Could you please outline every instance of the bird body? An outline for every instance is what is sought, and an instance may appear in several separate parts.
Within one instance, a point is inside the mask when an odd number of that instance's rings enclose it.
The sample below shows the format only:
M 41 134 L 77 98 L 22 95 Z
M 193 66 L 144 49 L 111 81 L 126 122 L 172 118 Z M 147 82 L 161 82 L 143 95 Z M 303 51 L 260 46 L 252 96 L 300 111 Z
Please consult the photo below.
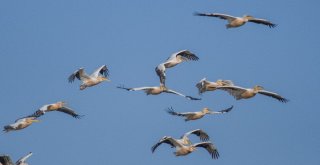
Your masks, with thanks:
M 36 117 L 25 117 L 23 118 L 17 119 L 15 122 L 15 123 L 8 125 L 4 126 L 4 130 L 3 131 L 7 132 L 15 130 L 20 130 L 25 128 L 29 126 L 33 123 L 35 122 L 39 122 L 39 120 L 36 120 Z
M 199 98 L 195 98 L 190 96 L 187 96 L 185 95 L 170 89 L 165 86 L 161 84 L 160 86 L 148 87 L 144 87 L 130 88 L 126 88 L 122 86 L 118 86 L 117 88 L 124 89 L 130 91 L 137 91 L 142 90 L 148 95 L 158 95 L 162 93 L 169 93 L 181 96 L 191 100 L 200 100 Z
M 198 89 L 199 94 L 201 94 L 207 91 L 213 91 L 217 89 L 217 87 L 222 86 L 232 86 L 234 85 L 232 81 L 230 80 L 217 80 L 216 82 L 212 82 L 205 79 L 207 78 L 204 78 L 200 80 L 196 85 L 196 86 Z
M 109 71 L 106 65 L 104 65 L 95 70 L 91 75 L 87 75 L 84 70 L 84 68 L 81 68 L 75 71 L 74 73 L 70 75 L 68 79 L 71 84 L 75 79 L 76 78 L 82 81 L 82 83 L 80 86 L 80 90 L 84 90 L 85 88 L 94 86 L 101 83 L 101 82 L 106 81 L 110 81 L 108 78 Z
M 47 112 L 57 111 L 62 112 L 71 116 L 75 118 L 81 118 L 81 115 L 77 114 L 75 111 L 70 108 L 65 106 L 66 103 L 62 101 L 60 101 L 55 103 L 49 104 L 47 104 L 43 106 L 32 115 L 33 116 L 39 117 L 43 115 Z
M 170 146 L 175 148 L 177 150 L 173 153 L 177 156 L 184 156 L 189 154 L 196 150 L 196 147 L 201 147 L 206 149 L 212 157 L 214 159 L 218 159 L 219 155 L 217 148 L 210 142 L 204 142 L 192 144 L 186 144 L 184 143 L 180 140 L 175 139 L 169 136 L 165 136 L 156 144 L 151 148 L 152 152 L 153 153 L 154 153 L 157 147 L 163 143 L 169 144 Z
M 231 95 L 237 100 L 244 99 L 248 99 L 254 97 L 257 93 L 274 98 L 281 102 L 285 103 L 290 101 L 276 93 L 267 91 L 261 86 L 260 86 L 257 85 L 252 88 L 244 88 L 237 86 L 222 86 L 217 88 L 223 90 L 224 90 L 228 92 Z
M 189 61 L 191 60 L 196 61 L 199 59 L 196 55 L 191 52 L 187 50 L 182 50 L 173 54 L 164 62 L 158 65 L 155 69 L 156 72 L 160 79 L 160 83 L 161 85 L 165 85 L 166 73 L 165 75 L 166 69 L 166 68 L 170 68 L 175 66 L 185 61 Z
M 247 15 L 245 15 L 242 17 L 237 17 L 225 14 L 215 13 L 195 13 L 196 16 L 202 16 L 215 17 L 229 21 L 228 22 L 228 25 L 227 23 L 226 28 L 234 28 L 239 27 L 247 23 L 247 22 L 251 22 L 259 24 L 262 24 L 270 27 L 271 28 L 276 27 L 276 24 L 273 23 L 267 20 L 263 19 L 255 18 L 251 16 Z
M 180 116 L 185 117 L 185 121 L 196 120 L 203 118 L 206 114 L 221 114 L 226 113 L 232 110 L 233 106 L 231 107 L 230 108 L 218 111 L 213 111 L 208 108 L 204 108 L 200 111 L 194 112 L 185 112 L 183 113 L 175 112 L 172 107 L 170 108 L 168 108 L 167 112 L 172 115 Z

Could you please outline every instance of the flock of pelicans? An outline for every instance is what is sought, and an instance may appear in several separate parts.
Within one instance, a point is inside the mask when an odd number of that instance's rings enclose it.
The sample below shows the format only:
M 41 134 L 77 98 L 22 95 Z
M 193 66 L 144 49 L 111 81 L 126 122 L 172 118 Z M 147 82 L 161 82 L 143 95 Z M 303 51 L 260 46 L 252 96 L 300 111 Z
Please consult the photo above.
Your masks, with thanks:
M 207 150 L 213 159 L 217 159 L 219 156 L 219 152 L 213 143 L 209 141 L 210 139 L 207 133 L 200 129 L 196 129 L 186 133 L 179 139 L 168 136 L 162 137 L 151 149 L 153 153 L 161 144 L 165 143 L 176 149 L 175 156 L 181 156 L 186 155 L 192 152 L 197 148 L 203 148 Z M 182 50 L 173 54 L 164 62 L 159 64 L 155 69 L 155 71 L 160 80 L 160 86 L 128 88 L 123 86 L 117 86 L 117 88 L 129 91 L 136 91 L 143 90 L 148 95 L 157 95 L 163 93 L 169 93 L 184 97 L 190 100 L 201 100 L 201 99 L 183 94 L 171 89 L 166 86 L 166 70 L 186 61 L 196 61 L 200 59 L 193 53 L 187 50 Z M 218 80 L 214 82 L 209 81 L 204 78 L 197 83 L 196 86 L 200 95 L 205 92 L 209 91 L 222 90 L 227 92 L 237 100 L 242 99 L 248 99 L 253 97 L 257 94 L 260 94 L 274 98 L 283 103 L 287 102 L 288 100 L 276 93 L 264 90 L 262 86 L 257 85 L 252 88 L 246 88 L 234 85 L 233 81 L 227 80 Z M 13 124 L 4 126 L 4 131 L 7 132 L 24 129 L 33 123 L 39 121 L 38 118 L 49 112 L 57 111 L 62 112 L 75 118 L 79 118 L 83 117 L 69 107 L 67 107 L 65 102 L 60 101 L 55 103 L 44 105 L 37 110 L 31 115 L 17 119 Z M 85 72 L 84 68 L 78 69 L 69 76 L 68 80 L 71 84 L 76 79 L 81 80 L 80 90 L 97 85 L 105 81 L 110 81 L 108 77 L 109 75 L 109 70 L 107 66 L 103 65 L 96 70 L 90 75 Z M 251 16 L 236 17 L 224 14 L 214 13 L 195 13 L 196 16 L 200 16 L 217 17 L 228 21 L 227 28 L 235 28 L 243 25 L 247 22 L 251 22 L 266 25 L 270 27 L 274 27 L 277 25 L 263 19 L 258 19 Z M 196 120 L 200 119 L 207 114 L 221 114 L 226 113 L 232 110 L 233 106 L 232 107 L 219 111 L 213 111 L 208 108 L 205 108 L 197 112 L 177 112 L 171 107 L 167 109 L 167 112 L 172 115 L 184 117 L 185 121 Z M 31 152 L 16 162 L 16 165 L 27 165 L 26 161 L 32 154 Z M 192 143 L 188 137 L 192 134 L 198 136 L 201 142 L 197 143 Z

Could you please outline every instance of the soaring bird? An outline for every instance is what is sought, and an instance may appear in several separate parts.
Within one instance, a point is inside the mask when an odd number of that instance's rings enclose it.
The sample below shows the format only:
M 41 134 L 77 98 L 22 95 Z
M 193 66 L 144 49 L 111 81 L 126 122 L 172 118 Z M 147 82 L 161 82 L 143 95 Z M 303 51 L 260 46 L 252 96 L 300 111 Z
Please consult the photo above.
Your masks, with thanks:
M 185 121 L 196 120 L 201 118 L 207 114 L 221 114 L 230 112 L 232 110 L 233 106 L 232 106 L 229 108 L 218 111 L 213 111 L 208 108 L 204 108 L 200 111 L 194 112 L 185 112 L 183 113 L 175 112 L 173 108 L 172 107 L 167 109 L 167 112 L 172 115 L 179 116 L 181 116 L 185 118 Z
M 176 148 L 176 152 L 173 153 L 177 156 L 183 156 L 187 155 L 196 150 L 197 147 L 201 147 L 206 149 L 214 160 L 219 158 L 219 153 L 217 149 L 212 142 L 205 142 L 197 143 L 189 145 L 186 145 L 175 139 L 171 137 L 165 136 L 155 145 L 151 148 L 152 153 L 154 153 L 157 147 L 163 143 L 169 144 L 172 147 Z
M 148 95 L 156 95 L 160 94 L 164 92 L 165 93 L 170 93 L 178 95 L 186 98 L 190 100 L 201 100 L 200 98 L 196 98 L 189 96 L 187 96 L 185 95 L 170 89 L 165 86 L 161 84 L 160 86 L 148 87 L 143 87 L 131 88 L 127 88 L 122 86 L 118 86 L 117 88 L 124 89 L 128 91 L 137 91 L 142 90 Z
M 80 86 L 80 90 L 84 90 L 85 88 L 93 86 L 98 84 L 104 81 L 111 81 L 108 79 L 109 73 L 109 71 L 106 65 L 104 65 L 100 67 L 90 75 L 87 75 L 84 70 L 84 68 L 81 68 L 77 70 L 72 74 L 70 75 L 68 79 L 71 84 L 75 79 L 76 78 L 82 81 L 82 83 Z
M 180 137 L 180 139 L 175 139 L 175 140 L 184 145 L 190 145 L 192 144 L 189 138 L 190 135 L 193 134 L 199 137 L 201 141 L 208 141 L 210 138 L 207 133 L 200 129 L 197 129 L 187 132 Z M 162 143 L 161 140 L 169 136 L 164 136 L 159 142 L 155 144 L 152 148 L 153 151 Z
M 205 79 L 207 78 L 204 78 L 200 80 L 196 85 L 196 86 L 198 89 L 199 94 L 201 94 L 207 91 L 213 91 L 217 89 L 217 87 L 222 86 L 232 86 L 234 85 L 232 81 L 230 80 L 218 80 L 215 82 L 211 82 L 207 80 Z
M 285 103 L 290 101 L 276 93 L 271 92 L 264 90 L 265 89 L 261 86 L 255 85 L 252 89 L 250 88 L 245 88 L 237 86 L 223 86 L 216 88 L 219 89 L 224 90 L 228 92 L 231 95 L 237 100 L 244 99 L 248 99 L 254 97 L 257 93 L 271 97 L 276 99 L 281 102 Z
M 187 50 L 182 50 L 180 51 L 175 53 L 170 56 L 165 62 L 158 65 L 155 69 L 156 72 L 160 79 L 160 83 L 163 85 L 165 85 L 166 73 L 165 75 L 166 68 L 170 68 L 175 66 L 185 61 L 191 61 L 189 60 L 196 61 L 200 59 L 193 53 Z
M 16 165 L 27 165 L 29 164 L 25 161 L 31 156 L 32 156 L 33 153 L 31 152 L 30 151 L 27 155 L 19 159 L 16 163 Z
M 62 101 L 60 101 L 55 103 L 44 105 L 31 116 L 39 117 L 43 115 L 47 112 L 56 111 L 62 112 L 72 116 L 72 117 L 77 118 L 81 118 L 82 116 L 78 114 L 73 110 L 70 108 L 65 106 L 66 103 Z
M 263 19 L 255 18 L 251 16 L 247 15 L 245 15 L 242 17 L 235 17 L 230 15 L 217 13 L 199 13 L 197 12 L 193 15 L 200 16 L 217 17 L 221 19 L 227 20 L 228 21 L 228 25 L 227 23 L 226 28 L 234 28 L 239 27 L 243 25 L 247 22 L 251 22 L 259 24 L 262 24 L 270 27 L 271 28 L 276 27 L 276 24 L 273 23 L 267 20 Z
M 24 117 L 16 120 L 15 123 L 8 125 L 4 126 L 4 130 L 3 131 L 7 132 L 15 130 L 20 130 L 25 128 L 29 126 L 33 123 L 35 122 L 39 122 L 39 120 L 35 120 L 38 118 L 33 116 L 27 116 L 29 117 Z

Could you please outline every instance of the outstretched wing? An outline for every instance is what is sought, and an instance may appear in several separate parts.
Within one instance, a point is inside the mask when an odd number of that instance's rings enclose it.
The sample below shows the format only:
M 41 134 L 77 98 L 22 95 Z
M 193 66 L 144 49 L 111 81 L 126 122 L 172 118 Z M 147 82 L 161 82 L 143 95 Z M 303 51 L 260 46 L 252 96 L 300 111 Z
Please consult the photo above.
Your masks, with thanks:
M 167 109 L 167 112 L 172 115 L 179 116 L 184 116 L 185 117 L 186 116 L 193 115 L 196 113 L 192 112 L 187 112 L 183 113 L 175 112 L 173 108 L 171 107 Z
M 183 50 L 178 52 L 174 55 L 177 57 L 181 56 L 185 61 L 190 60 L 195 61 L 199 60 L 199 57 L 198 57 L 193 53 L 187 50 Z
M 109 70 L 106 65 L 104 65 L 100 67 L 91 74 L 92 77 L 98 77 L 99 75 L 100 74 L 105 76 L 106 77 L 110 76 L 109 75 Z
M 153 145 L 151 149 L 152 153 L 154 153 L 158 146 L 159 146 L 163 143 L 169 144 L 171 147 L 182 147 L 182 144 L 181 144 L 175 139 L 174 138 L 165 136 L 164 138 L 163 136 L 162 140 L 161 138 L 159 142 L 154 145 Z
M 160 64 L 155 68 L 155 70 L 160 79 L 160 85 L 165 85 L 165 81 L 166 77 L 165 72 L 166 69 L 164 63 Z
M 57 110 L 57 111 L 65 113 L 72 116 L 73 117 L 78 119 L 82 117 L 82 116 L 78 114 L 73 110 L 70 108 L 64 106 L 58 109 Z
M 214 145 L 213 143 L 209 142 L 204 142 L 200 143 L 197 143 L 192 146 L 199 147 L 201 147 L 206 149 L 212 157 L 212 159 L 218 159 L 219 157 L 219 153 L 217 149 Z
M 27 155 L 19 159 L 16 163 L 16 165 L 26 165 L 24 164 L 29 157 L 32 156 L 33 153 L 31 152 L 30 151 Z
M 235 86 L 220 86 L 216 88 L 219 89 L 227 91 L 230 95 L 234 96 L 237 100 L 241 99 L 241 97 L 242 93 L 246 92 L 247 89 L 241 87 Z
M 232 106 L 229 108 L 218 111 L 214 112 L 211 112 L 211 114 L 221 114 L 230 112 L 233 108 L 233 106 Z
M 289 100 L 283 97 L 276 93 L 271 92 L 263 90 L 259 90 L 258 93 L 271 97 L 272 97 L 280 101 L 281 102 L 285 103 L 289 101 Z
M 163 92 L 175 94 L 186 98 L 190 100 L 201 100 L 201 98 L 195 98 L 190 96 L 186 96 L 186 95 L 180 93 L 170 89 L 166 89 L 168 90 L 164 90 Z
M 206 81 L 207 83 L 206 78 L 204 78 L 200 80 L 196 85 L 196 86 L 198 89 L 198 91 L 199 95 L 200 95 L 206 91 L 205 85 Z
M 86 79 L 90 79 L 90 77 L 85 73 L 84 68 L 81 68 L 77 70 L 72 74 L 70 75 L 68 79 L 71 84 L 75 79 L 76 78 L 82 81 Z
M 195 129 L 197 130 L 193 130 L 186 133 L 181 137 L 183 138 L 187 137 L 192 134 L 193 134 L 199 137 L 201 141 L 208 141 L 210 138 L 207 133 L 200 129 Z
M 248 19 L 249 22 L 253 22 L 254 23 L 266 25 L 270 27 L 271 28 L 273 28 L 277 26 L 277 25 L 271 22 L 264 19 L 252 18 Z
M 216 17 L 222 19 L 231 21 L 237 18 L 235 17 L 230 15 L 217 13 L 201 13 L 197 12 L 193 14 L 197 16 L 201 16 Z

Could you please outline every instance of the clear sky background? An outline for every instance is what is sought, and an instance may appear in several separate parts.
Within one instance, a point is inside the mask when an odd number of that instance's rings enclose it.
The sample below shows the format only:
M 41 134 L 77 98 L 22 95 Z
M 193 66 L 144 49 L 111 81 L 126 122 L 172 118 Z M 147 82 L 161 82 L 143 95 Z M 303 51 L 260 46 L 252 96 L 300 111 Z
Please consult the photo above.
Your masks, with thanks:
M 2 0 L 0 4 L 0 43 L 1 103 L 0 126 L 11 124 L 18 118 L 31 114 L 43 105 L 63 100 L 72 108 L 86 117 L 78 120 L 58 112 L 48 114 L 40 118 L 41 122 L 34 124 L 23 130 L 0 135 L 0 153 L 10 155 L 14 161 L 31 151 L 35 154 L 27 161 L 32 165 L 50 165 L 61 164 L 76 165 L 95 164 L 99 165 L 150 164 L 154 165 L 173 164 L 204 164 L 229 165 L 234 164 L 257 165 L 280 165 L 320 164 L 320 141 L 319 99 L 320 83 L 319 10 L 319 1 L 314 0 L 306 1 L 294 0 L 280 1 L 276 0 L 262 1 L 244 0 L 240 1 L 222 0 L 165 0 L 161 1 L 149 0 L 94 0 Z M 200 57 L 200 61 L 183 63 L 167 71 L 167 86 L 187 95 L 202 97 L 202 101 L 191 101 L 179 96 L 167 94 L 155 96 L 147 96 L 142 92 L 129 92 L 115 87 L 122 84 L 128 87 L 157 86 L 159 81 L 154 68 L 172 54 L 186 48 Z M 220 152 L 220 159 L 212 160 L 206 150 L 200 149 L 185 157 L 176 157 L 171 153 L 175 151 L 167 145 L 161 145 L 153 155 L 150 149 L 161 137 L 166 135 L 179 138 L 185 132 L 199 128 L 208 133 Z M 248 100 L 237 101 L 224 91 L 209 92 L 199 96 L 195 84 L 204 77 L 211 81 L 219 79 L 229 79 L 239 86 L 250 87 L 261 85 L 267 90 L 279 93 L 290 100 L 286 105 L 274 99 L 260 95 Z M 111 83 L 106 82 L 83 91 L 79 90 L 80 82 L 68 83 L 67 77 L 78 68 L 84 67 L 88 73 L 105 64 L 109 67 Z M 235 29 L 225 29 L 226 21 L 215 18 L 197 17 L 192 14 L 196 12 L 216 12 L 239 16 L 249 14 L 258 18 L 265 18 L 279 25 L 272 30 L 266 26 L 250 23 Z M 229 107 L 234 104 L 234 110 L 227 114 L 206 116 L 200 120 L 192 122 L 184 122 L 182 118 L 168 115 L 164 110 L 171 105 L 177 112 L 198 111 L 205 107 L 217 110 Z M 192 142 L 199 142 L 198 138 L 192 137 Z

